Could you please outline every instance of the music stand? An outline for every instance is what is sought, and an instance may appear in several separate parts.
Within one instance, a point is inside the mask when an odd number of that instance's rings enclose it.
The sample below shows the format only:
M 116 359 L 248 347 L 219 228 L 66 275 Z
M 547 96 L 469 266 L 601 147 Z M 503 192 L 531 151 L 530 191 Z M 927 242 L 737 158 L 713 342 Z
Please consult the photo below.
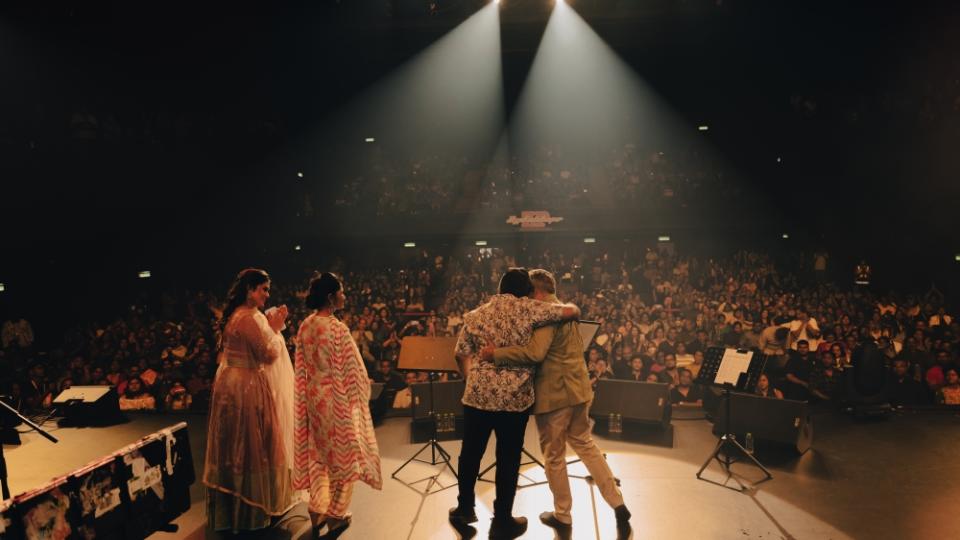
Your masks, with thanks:
M 772 473 L 736 440 L 730 429 L 731 416 L 730 399 L 731 391 L 736 390 L 741 392 L 750 393 L 754 390 L 758 379 L 763 372 L 767 360 L 766 356 L 752 350 L 725 349 L 720 347 L 710 347 L 705 351 L 703 364 L 698 374 L 696 382 L 705 386 L 717 387 L 722 390 L 726 414 L 723 434 L 720 438 L 715 449 L 703 464 L 695 476 L 699 479 L 713 483 L 738 491 L 746 489 L 741 483 L 741 490 L 702 478 L 702 473 L 714 458 L 727 473 L 728 479 L 732 476 L 731 465 L 742 459 L 733 455 L 737 453 L 764 472 L 766 476 L 761 482 L 773 479 Z M 724 458 L 720 457 L 722 451 Z
M 402 339 L 398 366 L 398 370 L 410 371 L 459 372 L 455 354 L 456 338 L 446 337 L 439 338 L 416 336 L 409 336 Z M 435 475 L 411 482 L 407 482 L 397 478 L 398 473 L 414 461 L 430 465 L 445 465 L 452 475 L 458 479 L 457 471 L 451 466 L 451 455 L 437 442 L 437 420 L 434 408 L 433 376 L 428 377 L 430 390 L 429 415 L 432 421 L 431 439 L 412 456 L 393 472 L 391 476 L 422 495 L 429 495 L 453 487 L 456 483 L 444 486 L 438 480 L 443 471 L 443 467 Z M 430 457 L 429 461 L 418 457 L 429 448 Z M 423 482 L 428 482 L 426 488 L 422 491 L 414 486 Z M 433 490 L 434 485 L 440 486 Z

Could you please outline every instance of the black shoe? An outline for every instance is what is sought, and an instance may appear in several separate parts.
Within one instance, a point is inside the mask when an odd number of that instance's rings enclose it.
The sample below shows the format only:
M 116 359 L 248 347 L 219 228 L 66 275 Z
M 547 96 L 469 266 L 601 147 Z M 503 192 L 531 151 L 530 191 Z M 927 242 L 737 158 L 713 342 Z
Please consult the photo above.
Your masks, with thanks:
M 617 540 L 630 540 L 632 533 L 632 529 L 629 520 L 631 518 L 631 514 L 625 505 L 620 505 L 614 509 L 616 519 L 617 533 Z
M 572 528 L 572 524 L 566 523 L 559 520 L 554 512 L 544 512 L 540 514 L 539 518 L 542 523 L 552 528 L 559 530 L 568 530 Z
M 476 528 L 472 526 L 459 521 L 455 521 L 451 520 L 451 525 L 456 532 L 458 533 L 460 540 L 470 540 L 474 538 L 478 532 Z
M 327 532 L 317 538 L 321 540 L 335 540 L 341 536 L 351 524 L 352 521 L 350 517 L 344 519 L 330 518 L 326 519 Z
M 493 517 L 491 524 L 489 537 L 497 540 L 506 539 L 513 539 L 519 537 L 527 530 L 528 522 L 525 517 L 509 517 L 503 518 Z
M 449 512 L 449 519 L 452 523 L 463 524 L 476 523 L 478 519 L 474 508 L 467 509 L 463 509 L 458 506 L 450 509 Z

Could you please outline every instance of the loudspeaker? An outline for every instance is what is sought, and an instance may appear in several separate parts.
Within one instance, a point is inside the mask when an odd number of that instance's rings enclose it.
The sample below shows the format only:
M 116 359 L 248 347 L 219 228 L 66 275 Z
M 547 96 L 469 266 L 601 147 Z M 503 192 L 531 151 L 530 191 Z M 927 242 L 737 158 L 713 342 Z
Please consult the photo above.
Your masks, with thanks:
M 770 398 L 742 393 L 731 393 L 730 402 L 730 431 L 740 437 L 745 437 L 745 433 L 751 433 L 755 441 L 769 441 L 793 447 L 801 455 L 811 447 L 813 436 L 813 427 L 806 402 L 800 401 Z M 722 436 L 726 423 L 726 408 L 721 401 L 716 422 L 713 429 L 714 434 Z
M 465 389 L 465 383 L 463 380 L 433 383 L 433 413 L 451 413 L 460 419 L 464 416 L 462 400 Z M 430 418 L 431 405 L 430 390 L 430 383 L 415 383 L 410 385 L 412 396 L 412 415 L 414 420 Z
M 454 431 L 438 431 L 436 435 L 438 441 L 458 440 L 463 438 L 463 413 L 462 397 L 465 390 L 465 383 L 463 380 L 433 383 L 433 412 L 439 414 L 454 414 Z M 420 443 L 429 441 L 434 434 L 434 420 L 430 415 L 430 383 L 416 383 L 411 385 L 412 401 L 411 442 Z
M 114 388 L 110 386 L 74 386 L 59 394 L 52 403 L 62 412 L 64 417 L 58 422 L 59 427 L 67 427 L 106 426 L 124 422 L 126 418 L 120 413 L 118 396 Z
M 595 392 L 595 396 L 590 412 L 591 416 L 603 417 L 612 414 L 619 414 L 625 420 L 630 420 L 648 424 L 655 424 L 666 428 L 670 423 L 672 410 L 669 395 L 669 385 L 662 383 L 651 383 L 626 380 L 600 379 Z

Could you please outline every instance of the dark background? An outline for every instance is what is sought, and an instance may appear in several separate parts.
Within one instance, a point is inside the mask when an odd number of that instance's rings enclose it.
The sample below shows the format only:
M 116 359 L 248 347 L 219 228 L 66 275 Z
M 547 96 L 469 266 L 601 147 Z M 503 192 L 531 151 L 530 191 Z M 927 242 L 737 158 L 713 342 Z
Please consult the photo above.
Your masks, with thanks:
M 397 239 L 416 234 L 422 224 L 403 219 L 346 226 L 334 217 L 305 219 L 296 214 L 305 184 L 294 175 L 304 158 L 300 142 L 354 96 L 446 34 L 483 5 L 474 1 L 441 2 L 432 16 L 428 2 L 355 0 L 247 5 L 170 2 L 89 6 L 81 2 L 13 2 L 0 6 L 0 230 L 2 234 L 0 319 L 22 314 L 35 322 L 68 320 L 88 311 L 108 313 L 132 293 L 171 286 L 223 288 L 239 266 L 260 265 L 300 278 L 300 268 L 318 265 L 333 254 L 379 253 L 386 259 L 400 255 Z M 925 291 L 934 280 L 942 291 L 956 293 L 957 217 L 960 115 L 960 9 L 955 2 L 689 1 L 584 1 L 573 5 L 601 37 L 691 125 L 710 124 L 709 143 L 732 164 L 756 211 L 732 227 L 722 208 L 704 209 L 677 231 L 669 224 L 637 222 L 607 236 L 648 239 L 667 229 L 705 250 L 738 246 L 768 249 L 829 249 L 840 267 L 863 257 L 873 263 L 879 286 Z M 532 62 L 549 13 L 546 2 L 505 0 L 502 16 L 504 87 L 509 115 Z M 362 146 L 325 139 L 311 157 L 310 190 L 334 180 L 323 163 L 364 157 Z M 79 140 L 71 130 L 71 115 L 82 110 L 95 111 L 102 124 L 95 140 Z M 425 242 L 454 243 L 458 235 L 437 227 Z M 144 267 L 158 277 L 147 285 L 135 276 Z M 791 231 L 791 244 L 775 243 L 781 229 Z M 813 112 L 802 113 L 796 98 L 816 104 Z M 104 125 L 108 114 L 116 118 L 115 128 Z

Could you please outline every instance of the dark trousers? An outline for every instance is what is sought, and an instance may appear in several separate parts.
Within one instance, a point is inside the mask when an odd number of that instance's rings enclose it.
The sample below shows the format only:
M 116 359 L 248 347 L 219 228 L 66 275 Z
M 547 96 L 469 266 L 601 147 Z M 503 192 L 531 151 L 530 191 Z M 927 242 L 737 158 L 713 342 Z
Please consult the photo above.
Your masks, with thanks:
M 494 504 L 494 515 L 504 517 L 511 516 L 517 485 L 524 437 L 529 416 L 529 410 L 524 412 L 486 411 L 464 405 L 464 438 L 459 459 L 458 476 L 459 487 L 458 506 L 463 509 L 473 508 L 475 504 L 475 487 L 480 469 L 481 460 L 487 446 L 491 432 L 496 433 L 496 498 Z

